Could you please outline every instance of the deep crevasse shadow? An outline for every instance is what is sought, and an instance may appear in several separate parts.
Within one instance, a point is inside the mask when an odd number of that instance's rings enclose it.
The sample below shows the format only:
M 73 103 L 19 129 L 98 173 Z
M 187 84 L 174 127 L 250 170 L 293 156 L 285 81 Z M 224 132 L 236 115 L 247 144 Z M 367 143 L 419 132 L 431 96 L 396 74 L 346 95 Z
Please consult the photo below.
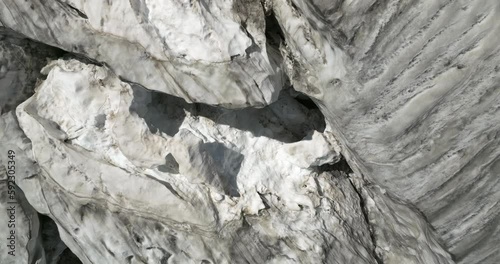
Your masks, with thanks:
M 185 110 L 194 116 L 201 116 L 211 119 L 216 123 L 229 126 L 241 130 L 251 132 L 255 137 L 263 136 L 287 143 L 294 142 L 301 140 L 312 130 L 324 131 L 325 127 L 324 117 L 320 111 L 310 99 L 304 96 L 295 98 L 290 94 L 289 90 L 282 90 L 277 101 L 263 108 L 256 108 L 230 109 L 198 103 L 190 104 L 180 98 L 159 92 L 149 90 L 137 84 L 131 84 L 134 97 L 129 110 L 145 120 L 152 133 L 159 131 L 173 137 L 178 131 L 186 115 Z
M 56 223 L 49 217 L 38 213 L 40 224 L 41 238 L 41 242 L 46 255 L 47 264 L 78 264 L 83 263 L 76 256 L 64 243 L 60 237 L 58 229 Z
M 130 112 L 135 112 L 138 116 L 144 119 L 149 128 L 152 133 L 156 133 L 158 130 L 170 136 L 174 136 L 178 131 L 185 117 L 184 109 L 189 106 L 183 99 L 177 97 L 162 93 L 149 90 L 137 84 L 131 83 L 134 98 L 129 108 Z

